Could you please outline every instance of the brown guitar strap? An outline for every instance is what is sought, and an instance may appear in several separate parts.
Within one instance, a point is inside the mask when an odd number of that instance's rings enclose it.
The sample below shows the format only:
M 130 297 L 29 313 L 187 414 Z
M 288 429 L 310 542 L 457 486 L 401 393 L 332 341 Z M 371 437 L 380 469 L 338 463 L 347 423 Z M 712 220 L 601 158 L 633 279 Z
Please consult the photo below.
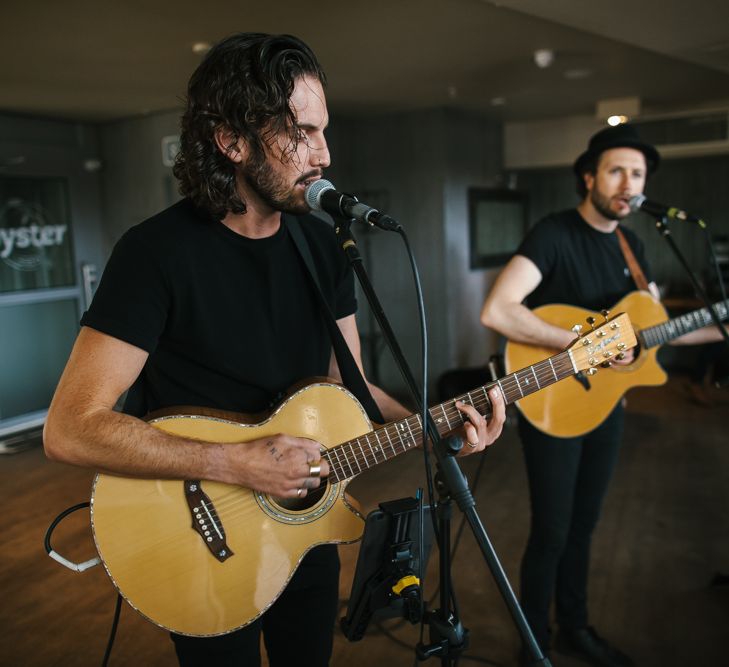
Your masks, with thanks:
M 647 280 L 633 252 L 624 235 L 618 226 L 615 230 L 621 249 L 632 277 L 639 290 L 650 291 Z

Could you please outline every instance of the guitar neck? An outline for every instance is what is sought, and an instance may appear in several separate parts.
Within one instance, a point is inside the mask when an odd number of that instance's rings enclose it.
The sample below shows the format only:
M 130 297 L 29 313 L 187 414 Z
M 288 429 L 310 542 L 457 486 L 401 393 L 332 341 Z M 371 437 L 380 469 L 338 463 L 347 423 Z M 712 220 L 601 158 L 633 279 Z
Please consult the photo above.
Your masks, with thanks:
M 642 330 L 638 333 L 642 347 L 651 348 L 663 344 L 680 336 L 713 323 L 713 319 L 708 308 L 702 308 L 669 320 L 663 323 Z M 713 307 L 716 311 L 721 321 L 726 321 L 729 316 L 729 300 L 715 303 Z
M 457 400 L 472 405 L 479 413 L 488 418 L 493 413 L 487 391 L 497 385 L 503 394 L 506 404 L 510 404 L 576 373 L 569 351 L 565 351 L 429 409 L 429 413 L 435 424 L 439 434 L 444 436 L 462 426 L 466 420 L 463 414 L 456 407 Z M 324 455 L 330 466 L 330 475 L 337 481 L 349 479 L 366 470 L 408 451 L 422 442 L 423 431 L 421 415 L 414 414 L 402 420 L 393 422 L 359 437 L 331 448 Z

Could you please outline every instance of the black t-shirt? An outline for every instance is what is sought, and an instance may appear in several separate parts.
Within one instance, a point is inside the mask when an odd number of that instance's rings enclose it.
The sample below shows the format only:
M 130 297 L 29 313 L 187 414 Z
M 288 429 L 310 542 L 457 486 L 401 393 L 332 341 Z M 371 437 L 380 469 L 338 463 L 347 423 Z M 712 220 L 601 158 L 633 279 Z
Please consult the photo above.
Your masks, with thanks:
M 331 343 L 309 275 L 284 223 L 272 237 L 260 239 L 245 238 L 204 214 L 186 199 L 127 231 L 115 246 L 89 310 L 84 315 L 80 323 L 144 349 L 150 356 L 128 396 L 124 411 L 140 416 L 156 409 L 178 405 L 199 406 L 251 413 L 270 408 L 291 385 L 308 377 L 328 374 Z M 301 216 L 301 227 L 310 247 L 323 292 L 337 319 L 356 312 L 353 276 L 330 225 L 312 216 Z
M 538 222 L 530 231 L 516 252 L 533 261 L 542 273 L 542 280 L 538 286 L 526 299 L 526 305 L 532 309 L 545 304 L 560 303 L 572 305 L 595 311 L 611 307 L 624 296 L 637 288 L 627 266 L 616 234 L 600 232 L 587 223 L 575 208 L 550 215 Z M 651 278 L 646 262 L 642 243 L 632 231 L 622 226 L 622 231 L 649 282 Z

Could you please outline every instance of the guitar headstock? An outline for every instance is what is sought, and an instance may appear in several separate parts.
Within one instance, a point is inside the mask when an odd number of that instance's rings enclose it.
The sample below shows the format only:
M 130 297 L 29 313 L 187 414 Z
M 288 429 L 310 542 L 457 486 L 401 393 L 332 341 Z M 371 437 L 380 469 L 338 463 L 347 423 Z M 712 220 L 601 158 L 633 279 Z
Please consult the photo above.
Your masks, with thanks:
M 582 334 L 582 325 L 575 325 L 572 330 L 579 336 L 567 349 L 577 370 L 593 374 L 597 372 L 597 367 L 610 365 L 611 359 L 621 359 L 624 351 L 635 346 L 637 341 L 630 319 L 626 313 L 620 313 L 612 317 L 608 317 L 608 311 L 602 311 L 605 322 L 598 326 L 594 317 L 586 318 L 591 328 Z

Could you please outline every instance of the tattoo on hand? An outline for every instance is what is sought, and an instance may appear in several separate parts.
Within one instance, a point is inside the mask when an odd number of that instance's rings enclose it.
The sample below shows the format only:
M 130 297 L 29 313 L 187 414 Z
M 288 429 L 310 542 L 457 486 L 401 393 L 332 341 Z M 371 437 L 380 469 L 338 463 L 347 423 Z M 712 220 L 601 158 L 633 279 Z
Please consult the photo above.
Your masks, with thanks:
M 283 455 L 277 451 L 277 450 L 275 446 L 273 446 L 273 441 L 269 441 L 267 444 L 271 447 L 269 451 L 276 461 L 280 461 Z

